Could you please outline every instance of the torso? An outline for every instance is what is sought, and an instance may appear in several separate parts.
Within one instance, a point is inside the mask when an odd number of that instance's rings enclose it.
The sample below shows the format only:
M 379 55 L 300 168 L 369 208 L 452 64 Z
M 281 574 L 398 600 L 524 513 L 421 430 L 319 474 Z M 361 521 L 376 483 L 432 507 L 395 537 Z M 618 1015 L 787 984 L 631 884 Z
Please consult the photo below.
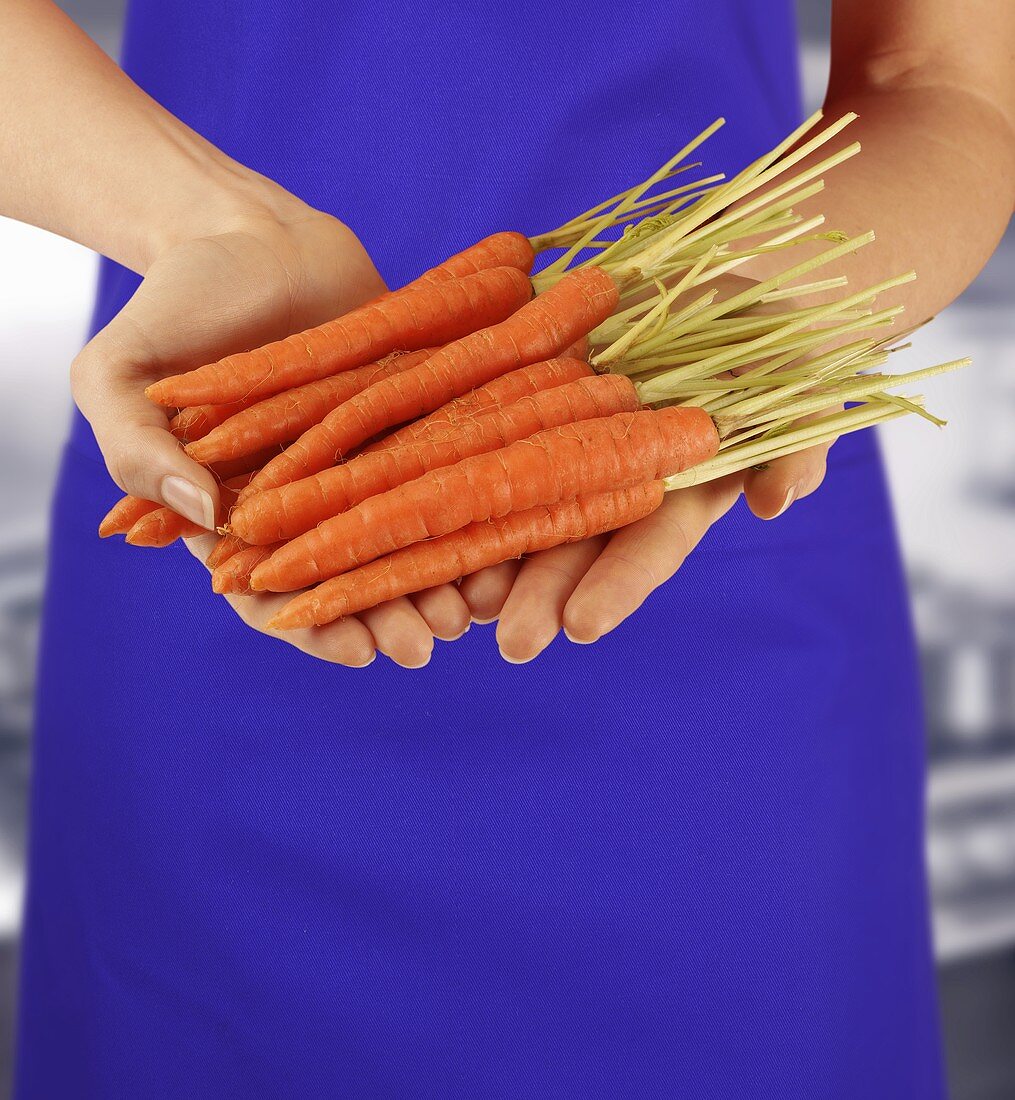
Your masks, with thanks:
M 487 626 L 438 651 L 427 670 L 410 674 L 380 660 L 363 673 L 325 666 L 248 630 L 208 590 L 207 576 L 182 548 L 154 555 L 96 540 L 95 523 L 115 497 L 84 422 L 76 422 L 58 493 L 41 673 L 21 1061 L 21 1096 L 594 1097 L 890 1098 L 939 1095 L 938 1061 L 920 848 L 922 749 L 915 666 L 903 584 L 876 446 L 869 438 L 839 443 L 823 490 L 777 523 L 763 525 L 738 507 L 631 621 L 593 648 L 558 641 L 530 667 L 504 665 Z M 730 121 L 703 151 L 708 169 L 734 170 L 787 132 L 799 118 L 789 3 L 552 4 L 215 4 L 142 0 L 132 8 L 125 66 L 157 99 L 231 154 L 354 226 L 391 285 L 494 228 L 536 232 L 640 178 L 719 113 Z M 135 279 L 106 264 L 95 319 L 101 325 L 129 297 Z

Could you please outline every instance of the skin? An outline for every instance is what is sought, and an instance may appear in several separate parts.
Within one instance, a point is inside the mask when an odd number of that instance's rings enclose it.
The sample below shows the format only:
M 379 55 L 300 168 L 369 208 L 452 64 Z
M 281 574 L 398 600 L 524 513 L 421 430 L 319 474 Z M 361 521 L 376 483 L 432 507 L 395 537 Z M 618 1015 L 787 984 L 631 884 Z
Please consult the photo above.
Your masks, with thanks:
M 167 430 L 167 417 L 143 397 L 143 389 L 153 380 L 320 323 L 377 295 L 385 286 L 355 234 L 340 221 L 311 208 L 269 180 L 232 161 L 145 95 L 88 37 L 47 0 L 12 0 L 0 6 L 0 193 L 0 213 L 72 238 L 145 276 L 140 289 L 117 317 L 84 348 L 70 369 L 74 399 L 92 427 L 113 480 L 123 491 L 170 505 L 211 530 L 219 506 L 216 479 L 187 456 Z M 470 614 L 456 587 L 450 586 L 399 601 L 347 622 L 285 637 L 285 641 L 318 658 L 355 667 L 369 664 L 379 651 L 407 668 L 422 667 L 430 659 L 435 638 L 451 640 L 469 628 Z M 244 622 L 261 631 L 276 609 L 278 599 L 242 597 L 229 600 Z M 203 560 L 215 539 L 190 540 L 191 550 Z
M 853 234 L 874 228 L 878 241 L 826 274 L 845 274 L 857 288 L 915 267 L 919 280 L 879 299 L 879 307 L 904 303 L 907 324 L 925 320 L 944 308 L 973 280 L 995 248 L 1011 215 L 1015 190 L 1015 5 L 979 0 L 896 0 L 876 5 L 864 0 L 833 0 L 832 69 L 824 113 L 831 119 L 853 109 L 861 117 L 819 156 L 859 139 L 864 151 L 829 174 L 826 191 L 799 207 L 801 212 L 826 214 L 826 224 Z M 477 620 L 499 619 L 496 639 L 505 658 L 518 663 L 533 659 L 563 629 L 573 642 L 591 643 L 613 630 L 679 569 L 688 554 L 743 493 L 751 510 L 762 519 L 773 519 L 821 486 L 828 448 L 817 448 L 773 462 L 767 469 L 670 494 L 655 515 L 608 537 L 539 554 L 522 564 L 507 563 L 467 579 L 461 589 Z M 780 259 L 753 263 L 749 274 L 760 279 L 776 272 Z
M 168 431 L 166 417 L 142 396 L 150 381 L 323 321 L 376 295 L 384 283 L 352 230 L 227 157 L 151 100 L 48 0 L 7 0 L 0 16 L 0 212 L 76 240 L 145 276 L 140 289 L 119 315 L 85 347 L 71 368 L 73 395 L 95 433 L 111 475 L 122 490 L 167 504 L 212 529 L 219 493 L 212 475 L 187 457 Z M 841 266 L 856 286 L 918 266 L 921 280 L 897 293 L 914 322 L 939 311 L 973 279 L 1004 232 L 1015 188 L 1015 6 L 984 0 L 898 0 L 873 6 L 862 0 L 835 0 L 828 115 L 856 109 L 862 116 L 841 139 L 862 141 L 865 154 L 838 168 L 812 206 L 848 233 L 874 228 L 880 240 Z M 368 665 L 379 651 L 407 668 L 428 662 L 435 638 L 453 639 L 477 621 L 499 618 L 497 641 L 506 660 L 531 661 L 563 628 L 573 641 L 593 642 L 617 626 L 675 571 L 706 532 L 743 494 L 758 517 L 772 518 L 819 487 L 827 452 L 817 449 L 779 460 L 766 470 L 671 494 L 656 514 L 615 534 L 511 563 L 327 627 L 285 634 L 284 641 L 322 659 L 352 666 Z M 229 597 L 244 622 L 261 631 L 284 597 Z M 190 542 L 202 560 L 214 541 L 210 536 Z M 761 279 L 771 272 L 759 261 L 749 274 Z

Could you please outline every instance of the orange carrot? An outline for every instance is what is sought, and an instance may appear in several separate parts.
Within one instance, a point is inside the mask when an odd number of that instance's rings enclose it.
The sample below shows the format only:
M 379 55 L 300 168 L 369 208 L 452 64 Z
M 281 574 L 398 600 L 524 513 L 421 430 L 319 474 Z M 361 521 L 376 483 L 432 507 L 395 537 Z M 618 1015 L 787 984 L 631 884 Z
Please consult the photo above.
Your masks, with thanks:
M 226 534 L 220 536 L 205 561 L 206 566 L 213 571 L 220 565 L 227 561 L 232 556 L 247 548 L 248 544 L 234 534 Z
M 338 407 L 278 457 L 266 465 L 251 484 L 247 496 L 309 475 L 333 465 L 353 448 L 384 429 L 417 418 L 513 369 L 555 356 L 608 317 L 618 302 L 618 290 L 612 278 L 597 267 L 577 269 L 501 323 L 475 332 L 442 348 L 425 362 L 394 377 L 380 381 Z
M 418 541 L 439 537 L 472 523 L 596 492 L 619 489 L 673 475 L 716 454 L 720 440 L 711 419 L 701 408 L 674 406 L 663 409 L 624 413 L 546 430 L 500 449 L 468 458 L 452 466 L 435 469 L 410 482 L 366 500 L 286 544 L 253 572 L 252 587 L 258 590 L 289 591 L 310 585 Z
M 562 357 L 573 358 L 588 362 L 589 354 L 591 349 L 590 342 L 587 335 L 583 335 L 562 353 Z
M 126 534 L 143 517 L 161 508 L 160 504 L 129 495 L 123 497 L 104 518 L 100 524 L 99 530 L 100 538 L 116 534 Z M 238 477 L 250 474 L 278 455 L 279 450 L 276 446 L 235 460 L 213 464 L 209 468 L 221 482 L 226 482 Z M 244 477 L 243 486 L 249 481 L 249 477 Z
M 440 585 L 498 563 L 566 543 L 598 535 L 638 521 L 658 508 L 664 496 L 662 481 L 648 483 L 509 514 L 501 519 L 473 524 L 431 541 L 418 543 L 325 582 L 289 601 L 267 625 L 282 630 L 324 625 L 392 599 Z
M 501 448 L 545 429 L 640 408 L 640 404 L 634 384 L 624 376 L 605 375 L 582 378 L 552 390 L 544 390 L 471 421 L 445 439 L 421 442 L 359 456 L 347 463 L 278 488 L 254 494 L 238 504 L 229 517 L 231 529 L 249 543 L 261 545 L 295 538 L 327 519 L 369 498 L 412 480 L 433 469 L 452 465 L 467 457 Z
M 415 350 L 452 341 L 466 334 L 504 320 L 532 297 L 530 279 L 515 267 L 497 267 L 458 279 L 410 287 L 378 302 L 360 307 L 332 321 L 252 351 L 229 356 L 215 363 L 155 382 L 145 392 L 156 404 L 181 407 L 209 402 L 221 403 L 266 396 L 375 361 L 397 350 Z
M 207 529 L 181 516 L 168 507 L 160 507 L 138 520 L 127 533 L 126 540 L 128 544 L 139 547 L 160 548 L 166 547 L 180 538 L 189 538 L 209 533 Z
M 266 464 L 281 453 L 279 446 L 272 446 L 245 456 L 211 464 L 208 468 L 220 481 L 227 481 L 240 476 L 244 476 L 260 470 Z
M 269 446 L 290 443 L 323 419 L 329 412 L 371 384 L 410 368 L 426 360 L 437 349 L 429 348 L 409 353 L 394 353 L 381 361 L 287 390 L 264 399 L 233 415 L 186 448 L 191 457 L 205 464 L 243 457 Z
M 476 273 L 480 271 L 503 266 L 516 268 L 529 275 L 535 259 L 535 252 L 528 238 L 517 232 L 505 231 L 493 234 L 468 247 L 432 268 L 402 289 L 423 284 L 440 282 Z
M 112 507 L 100 523 L 98 530 L 99 537 L 104 538 L 119 534 L 125 534 L 145 515 L 156 510 L 161 506 L 157 503 L 132 496 L 124 496 Z
M 477 416 L 543 390 L 554 388 L 579 378 L 593 376 L 594 370 L 580 358 L 561 357 L 523 367 L 502 376 L 449 402 L 423 418 L 414 421 L 364 448 L 365 454 L 405 445 L 418 440 L 444 438 L 458 430 Z
M 529 275 L 536 255 L 528 238 L 511 230 L 493 234 L 445 260 L 397 290 L 383 292 L 365 304 L 375 305 L 407 290 L 448 281 L 497 267 L 513 267 Z
M 209 533 L 207 528 L 186 519 L 168 507 L 159 507 L 140 518 L 127 533 L 126 540 L 131 546 L 164 548 L 180 538 L 190 538 Z M 220 491 L 221 507 L 226 515 L 235 502 L 238 492 L 249 480 L 249 475 L 232 479 L 221 486 Z
M 267 546 L 247 546 L 229 557 L 215 568 L 212 575 L 212 590 L 219 594 L 246 594 L 250 592 L 250 577 L 255 567 L 269 557 L 277 547 L 273 545 Z
M 196 405 L 181 409 L 170 421 L 170 431 L 177 439 L 186 444 L 201 439 L 218 426 L 256 402 L 256 398 L 245 401 L 238 401 L 220 405 L 208 404 Z
M 521 234 L 509 231 L 493 234 L 451 257 L 422 275 L 408 286 L 445 281 L 500 266 L 514 267 L 526 273 L 530 273 L 535 254 L 528 238 Z M 258 403 L 260 399 L 255 397 L 219 405 L 207 404 L 185 407 L 171 419 L 170 431 L 184 443 L 192 443 L 203 438 L 228 419 Z M 588 356 L 588 342 L 583 337 L 569 353 L 584 359 Z M 376 298 L 374 302 L 390 297 L 394 292 L 389 292 Z

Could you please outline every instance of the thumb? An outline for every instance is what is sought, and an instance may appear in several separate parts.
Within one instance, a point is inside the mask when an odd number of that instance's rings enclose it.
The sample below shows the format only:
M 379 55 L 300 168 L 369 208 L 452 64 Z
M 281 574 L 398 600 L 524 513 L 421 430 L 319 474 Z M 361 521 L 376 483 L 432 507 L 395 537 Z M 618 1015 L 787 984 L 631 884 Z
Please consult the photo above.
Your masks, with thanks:
M 140 371 L 138 358 L 125 357 L 123 349 L 112 347 L 99 336 L 82 351 L 71 366 L 71 384 L 75 402 L 91 426 L 111 477 L 126 493 L 163 504 L 193 522 L 213 531 L 219 506 L 218 484 L 212 473 L 189 457 L 169 430 L 168 416 L 144 397 L 144 386 L 149 379 Z

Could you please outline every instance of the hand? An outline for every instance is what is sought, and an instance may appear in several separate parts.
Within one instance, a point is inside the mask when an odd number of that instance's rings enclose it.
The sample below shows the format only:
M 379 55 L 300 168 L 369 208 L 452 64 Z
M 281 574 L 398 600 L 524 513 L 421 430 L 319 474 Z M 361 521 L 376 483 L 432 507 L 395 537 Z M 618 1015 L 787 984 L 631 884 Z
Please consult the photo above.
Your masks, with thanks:
M 764 470 L 732 475 L 724 479 L 667 494 L 662 506 L 652 515 L 614 533 L 538 553 L 521 562 L 509 562 L 477 573 L 462 582 L 461 591 L 474 619 L 483 623 L 499 617 L 496 639 L 503 657 L 514 664 L 530 661 L 540 654 L 562 629 L 573 642 L 592 643 L 611 631 L 641 606 L 651 592 L 672 577 L 712 525 L 722 518 L 744 491 L 752 511 L 761 518 L 776 518 L 794 501 L 814 492 L 823 478 L 827 448 L 816 448 L 774 461 Z
M 644 519 L 614 533 L 535 554 L 521 562 L 506 562 L 465 578 L 460 588 L 475 621 L 486 622 L 498 619 L 497 640 L 503 658 L 515 664 L 532 660 L 548 646 L 562 628 L 573 642 L 592 643 L 611 631 L 635 611 L 654 590 L 672 577 L 705 534 L 744 493 L 751 510 L 761 519 L 772 519 L 784 513 L 792 503 L 812 493 L 824 478 L 828 445 L 776 459 L 765 467 L 668 494 L 659 510 Z M 747 280 L 728 276 L 721 281 L 723 298 L 742 290 Z M 795 308 L 790 299 L 777 304 L 758 307 L 754 312 L 778 312 Z
M 322 627 L 280 632 L 268 629 L 265 625 L 295 593 L 223 596 L 245 623 L 260 632 L 282 640 L 316 658 L 354 668 L 364 667 L 372 663 L 378 650 L 405 668 L 420 668 L 428 663 L 432 654 L 434 637 L 451 642 L 469 630 L 470 622 L 468 609 L 455 585 L 444 585 L 408 598 L 404 597 Z M 187 540 L 188 548 L 203 562 L 217 542 L 216 537 L 211 535 Z
M 201 365 L 240 349 L 258 346 L 342 313 L 383 291 L 384 283 L 355 235 L 337 220 L 298 204 L 284 219 L 259 213 L 239 219 L 224 230 L 172 246 L 152 264 L 137 292 L 116 318 L 86 346 L 72 365 L 72 387 L 77 404 L 91 424 L 112 479 L 127 493 L 161 502 L 212 531 L 220 517 L 216 477 L 189 458 L 169 431 L 167 415 L 144 397 L 144 388 L 156 379 Z M 453 585 L 414 598 L 395 601 L 364 616 L 326 628 L 285 635 L 286 640 L 320 659 L 355 666 L 369 664 L 378 649 L 406 667 L 419 667 L 428 661 L 435 637 L 454 638 L 469 627 L 468 609 Z M 248 597 L 229 600 L 245 622 L 259 631 L 286 597 Z M 190 541 L 190 549 L 203 559 L 215 541 L 210 537 Z

